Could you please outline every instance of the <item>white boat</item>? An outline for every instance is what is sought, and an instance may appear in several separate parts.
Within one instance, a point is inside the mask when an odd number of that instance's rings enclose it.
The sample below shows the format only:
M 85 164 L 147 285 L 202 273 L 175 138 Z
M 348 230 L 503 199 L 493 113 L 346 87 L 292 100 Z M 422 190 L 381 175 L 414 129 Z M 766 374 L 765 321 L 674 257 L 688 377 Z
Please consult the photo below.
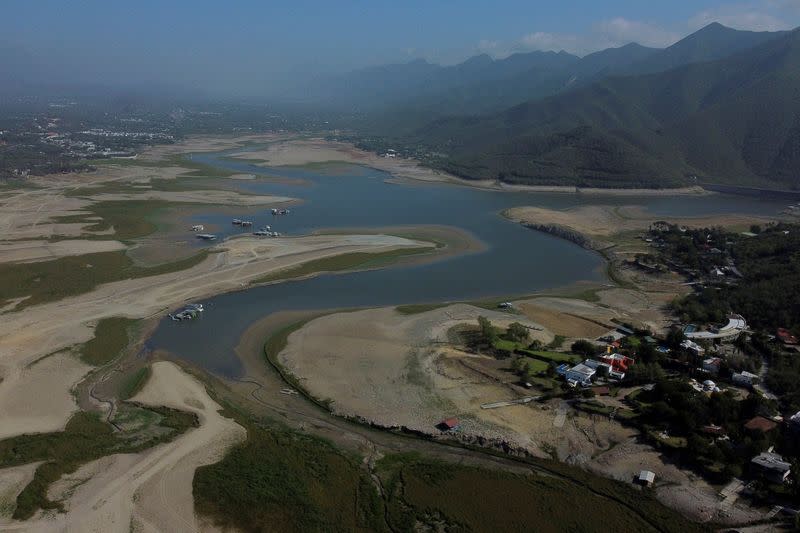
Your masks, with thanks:
M 212 234 L 207 234 L 203 233 L 201 234 L 197 234 L 196 237 L 203 240 L 214 240 L 216 239 L 216 235 Z
M 233 219 L 232 222 L 233 225 L 242 225 L 242 220 L 240 219 Z
M 192 231 L 196 232 L 200 231 L 204 231 L 204 226 L 199 224 L 197 225 L 193 225 L 191 228 Z
M 253 222 L 251 221 L 241 221 L 240 225 L 244 227 L 251 227 L 253 224 Z

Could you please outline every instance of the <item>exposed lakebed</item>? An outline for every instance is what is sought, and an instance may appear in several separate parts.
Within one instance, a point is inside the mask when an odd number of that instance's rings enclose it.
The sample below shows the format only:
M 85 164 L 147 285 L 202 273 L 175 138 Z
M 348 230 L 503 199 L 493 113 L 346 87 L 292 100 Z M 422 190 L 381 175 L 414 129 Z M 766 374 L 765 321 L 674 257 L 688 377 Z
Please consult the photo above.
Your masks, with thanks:
M 240 181 L 236 187 L 246 192 L 294 197 L 303 200 L 285 216 L 271 216 L 269 208 L 250 217 L 256 228 L 268 224 L 281 233 L 292 236 L 340 228 L 382 228 L 394 226 L 451 226 L 469 232 L 486 245 L 484 249 L 455 256 L 445 256 L 439 261 L 342 274 L 325 274 L 309 279 L 279 283 L 216 296 L 205 301 L 206 312 L 200 320 L 178 323 L 164 319 L 147 344 L 152 348 L 163 349 L 221 375 L 238 378 L 242 365 L 233 351 L 243 332 L 255 321 L 277 311 L 367 307 L 425 302 L 472 300 L 494 296 L 530 294 L 545 289 L 566 286 L 579 281 L 603 281 L 603 258 L 570 242 L 526 228 L 499 215 L 506 208 L 528 205 L 559 209 L 588 204 L 605 205 L 638 205 L 659 216 L 690 216 L 732 213 L 774 216 L 785 206 L 781 202 L 729 195 L 624 197 L 554 193 L 493 191 L 441 183 L 387 183 L 390 174 L 362 166 L 336 166 L 336 172 L 295 168 L 266 168 L 229 159 L 226 152 L 192 156 L 197 161 L 230 170 L 289 179 Z M 221 214 L 193 217 L 193 223 L 213 223 L 224 229 L 217 235 L 226 237 L 242 232 Z

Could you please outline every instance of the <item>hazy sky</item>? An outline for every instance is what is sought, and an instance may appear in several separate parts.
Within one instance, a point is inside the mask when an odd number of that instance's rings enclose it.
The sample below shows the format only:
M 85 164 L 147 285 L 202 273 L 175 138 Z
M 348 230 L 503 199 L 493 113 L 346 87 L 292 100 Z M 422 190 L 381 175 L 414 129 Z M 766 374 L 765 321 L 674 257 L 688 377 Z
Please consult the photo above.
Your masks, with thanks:
M 482 51 L 499 58 L 514 51 L 562 49 L 579 54 L 635 41 L 648 46 L 666 46 L 714 20 L 739 29 L 770 30 L 788 29 L 800 25 L 800 0 L 756 0 L 741 2 L 723 2 L 712 0 L 673 0 L 658 2 L 647 0 L 534 0 L 454 1 L 420 0 L 392 1 L 305 0 L 219 1 L 89 1 L 3 0 L 0 10 L 0 61 L 22 69 L 27 76 L 82 82 L 135 83 L 159 82 L 223 92 L 258 93 L 303 77 L 390 62 L 403 62 L 420 56 L 433 62 L 455 63 Z

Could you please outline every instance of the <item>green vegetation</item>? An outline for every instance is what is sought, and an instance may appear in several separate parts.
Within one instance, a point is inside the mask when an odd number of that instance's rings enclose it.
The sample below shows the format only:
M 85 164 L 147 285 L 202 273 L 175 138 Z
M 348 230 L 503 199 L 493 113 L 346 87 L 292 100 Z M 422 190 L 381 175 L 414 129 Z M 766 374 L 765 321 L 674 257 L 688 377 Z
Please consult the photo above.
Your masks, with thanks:
M 320 273 L 375 268 L 387 265 L 403 257 L 430 252 L 430 248 L 418 247 L 414 248 L 404 248 L 377 253 L 359 252 L 348 253 L 309 261 L 298 266 L 271 273 L 253 281 L 254 284 L 271 282 L 304 277 Z
M 719 392 L 708 395 L 696 391 L 685 381 L 673 381 L 663 380 L 658 382 L 651 391 L 640 390 L 636 397 L 628 399 L 640 414 L 636 422 L 656 446 L 666 446 L 685 464 L 693 467 L 711 481 L 723 483 L 742 473 L 752 457 L 776 443 L 777 432 L 750 431 L 744 428 L 745 422 L 758 415 L 768 415 L 775 407 L 758 393 L 751 393 L 743 400 L 738 400 L 732 391 Z M 714 437 L 726 434 L 730 439 L 718 439 Z M 708 427 L 722 428 L 709 433 Z
M 387 493 L 387 517 L 395 531 L 441 530 L 450 531 L 579 531 L 607 529 L 614 531 L 692 531 L 701 529 L 659 505 L 652 496 L 637 492 L 619 483 L 582 474 L 580 481 L 572 479 L 578 471 L 558 465 L 558 474 L 565 473 L 566 478 L 544 475 L 520 475 L 424 459 L 416 455 L 388 455 L 375 466 Z M 611 500 L 598 500 L 598 493 Z M 637 501 L 636 507 L 630 505 L 630 501 Z
M 511 183 L 597 187 L 639 187 L 662 188 L 694 184 L 698 182 L 743 184 L 792 189 L 796 188 L 797 155 L 788 148 L 795 145 L 799 133 L 791 119 L 798 114 L 798 103 L 789 96 L 798 84 L 798 73 L 794 67 L 800 57 L 800 34 L 789 32 L 770 40 L 752 40 L 738 33 L 721 40 L 751 43 L 754 48 L 731 47 L 726 53 L 700 54 L 707 63 L 687 61 L 698 50 L 717 49 L 721 32 L 732 31 L 718 26 L 705 29 L 687 47 L 692 51 L 658 63 L 683 67 L 659 72 L 660 66 L 643 64 L 628 71 L 615 61 L 591 76 L 577 75 L 577 85 L 568 80 L 582 62 L 553 71 L 532 68 L 529 79 L 517 75 L 512 82 L 460 86 L 454 95 L 443 92 L 423 110 L 404 107 L 383 113 L 373 129 L 376 135 L 362 140 L 362 147 L 395 146 L 404 154 L 416 155 L 432 166 L 468 179 L 497 179 Z M 497 103 L 496 98 L 485 98 L 486 92 L 506 94 L 499 107 L 482 108 L 481 99 Z M 439 114 L 450 103 L 451 112 Z M 753 139 L 744 145 L 741 139 Z
M 784 327 L 800 332 L 800 224 L 778 224 L 768 226 L 755 237 L 746 237 L 719 230 L 689 230 L 685 233 L 689 238 L 676 238 L 671 231 L 663 233 L 667 248 L 664 253 L 674 257 L 689 268 L 700 269 L 709 261 L 703 252 L 709 234 L 715 248 L 732 258 L 744 277 L 735 284 L 710 287 L 677 303 L 676 310 L 687 319 L 702 322 L 720 322 L 725 320 L 727 313 L 733 311 L 746 317 L 749 323 L 757 327 L 772 329 L 779 327 Z
M 569 353 L 540 350 L 519 349 L 517 352 L 546 362 L 553 362 L 558 364 L 565 363 L 576 363 L 580 361 L 581 357 Z
M 82 346 L 80 352 L 82 361 L 94 366 L 99 366 L 110 362 L 117 358 L 123 350 L 128 346 L 129 340 L 128 330 L 137 320 L 121 317 L 111 317 L 100 320 L 95 329 L 93 338 Z
M 133 453 L 170 440 L 192 427 L 198 426 L 196 415 L 162 407 L 154 408 L 130 404 L 121 412 L 126 413 L 135 412 L 153 423 L 134 426 L 130 429 L 114 433 L 110 425 L 100 420 L 97 415 L 86 412 L 79 412 L 72 417 L 63 432 L 25 435 L 0 440 L 0 468 L 21 465 L 39 461 L 44 461 L 36 470 L 33 479 L 18 496 L 13 517 L 20 520 L 30 518 L 38 509 L 61 509 L 61 503 L 49 500 L 47 493 L 49 486 L 66 474 L 74 472 L 82 465 L 105 456 L 116 453 Z
M 365 471 L 360 468 L 356 460 L 343 454 L 326 442 L 312 437 L 284 430 L 250 426 L 248 430 L 248 439 L 232 449 L 221 462 L 198 468 L 193 481 L 193 491 L 197 508 L 202 513 L 213 518 L 218 526 L 248 531 L 384 531 L 383 506 L 376 488 Z
M 553 475 L 520 475 L 425 459 L 415 454 L 387 455 L 375 464 L 376 478 L 371 478 L 363 462 L 342 453 L 323 440 L 283 429 L 249 425 L 247 441 L 233 448 L 221 462 L 199 468 L 192 483 L 197 510 L 219 526 L 247 531 L 384 531 L 409 532 L 427 528 L 455 531 L 520 530 L 553 531 L 592 529 L 594 523 L 618 531 L 693 531 L 701 529 L 658 503 L 651 495 L 637 491 L 615 481 L 600 478 L 566 465 L 536 460 L 529 462 Z M 374 479 L 380 479 L 383 492 L 378 490 Z
M 163 210 L 170 206 L 169 202 L 145 200 L 135 201 L 104 201 L 92 204 L 84 208 L 87 213 L 55 217 L 54 222 L 59 223 L 78 223 L 87 224 L 86 230 L 92 232 L 103 232 L 113 229 L 113 233 L 101 235 L 88 235 L 84 237 L 105 240 L 109 239 L 129 241 L 149 235 L 155 232 L 159 227 L 151 220 Z M 93 220 L 99 217 L 103 220 Z
M 150 366 L 144 366 L 125 378 L 125 379 L 121 384 L 117 395 L 119 399 L 126 400 L 131 398 L 141 391 L 151 376 L 151 371 Z
M 193 256 L 182 260 L 150 267 L 136 266 L 124 251 L 91 253 L 79 256 L 67 256 L 53 260 L 22 264 L 0 264 L 0 305 L 6 305 L 14 298 L 25 298 L 13 309 L 17 311 L 33 305 L 55 301 L 88 292 L 100 284 L 127 279 L 146 277 L 188 269 L 204 260 L 208 252 L 203 251 Z

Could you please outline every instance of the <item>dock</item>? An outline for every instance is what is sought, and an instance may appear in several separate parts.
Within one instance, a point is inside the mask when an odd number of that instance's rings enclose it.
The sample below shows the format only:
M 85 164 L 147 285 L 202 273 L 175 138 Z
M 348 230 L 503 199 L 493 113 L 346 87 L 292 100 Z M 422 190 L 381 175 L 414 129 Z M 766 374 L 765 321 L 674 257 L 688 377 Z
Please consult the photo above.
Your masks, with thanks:
M 493 409 L 508 406 L 526 404 L 538 400 L 542 396 L 529 396 L 514 400 L 493 402 L 491 403 L 481 404 L 481 409 Z

